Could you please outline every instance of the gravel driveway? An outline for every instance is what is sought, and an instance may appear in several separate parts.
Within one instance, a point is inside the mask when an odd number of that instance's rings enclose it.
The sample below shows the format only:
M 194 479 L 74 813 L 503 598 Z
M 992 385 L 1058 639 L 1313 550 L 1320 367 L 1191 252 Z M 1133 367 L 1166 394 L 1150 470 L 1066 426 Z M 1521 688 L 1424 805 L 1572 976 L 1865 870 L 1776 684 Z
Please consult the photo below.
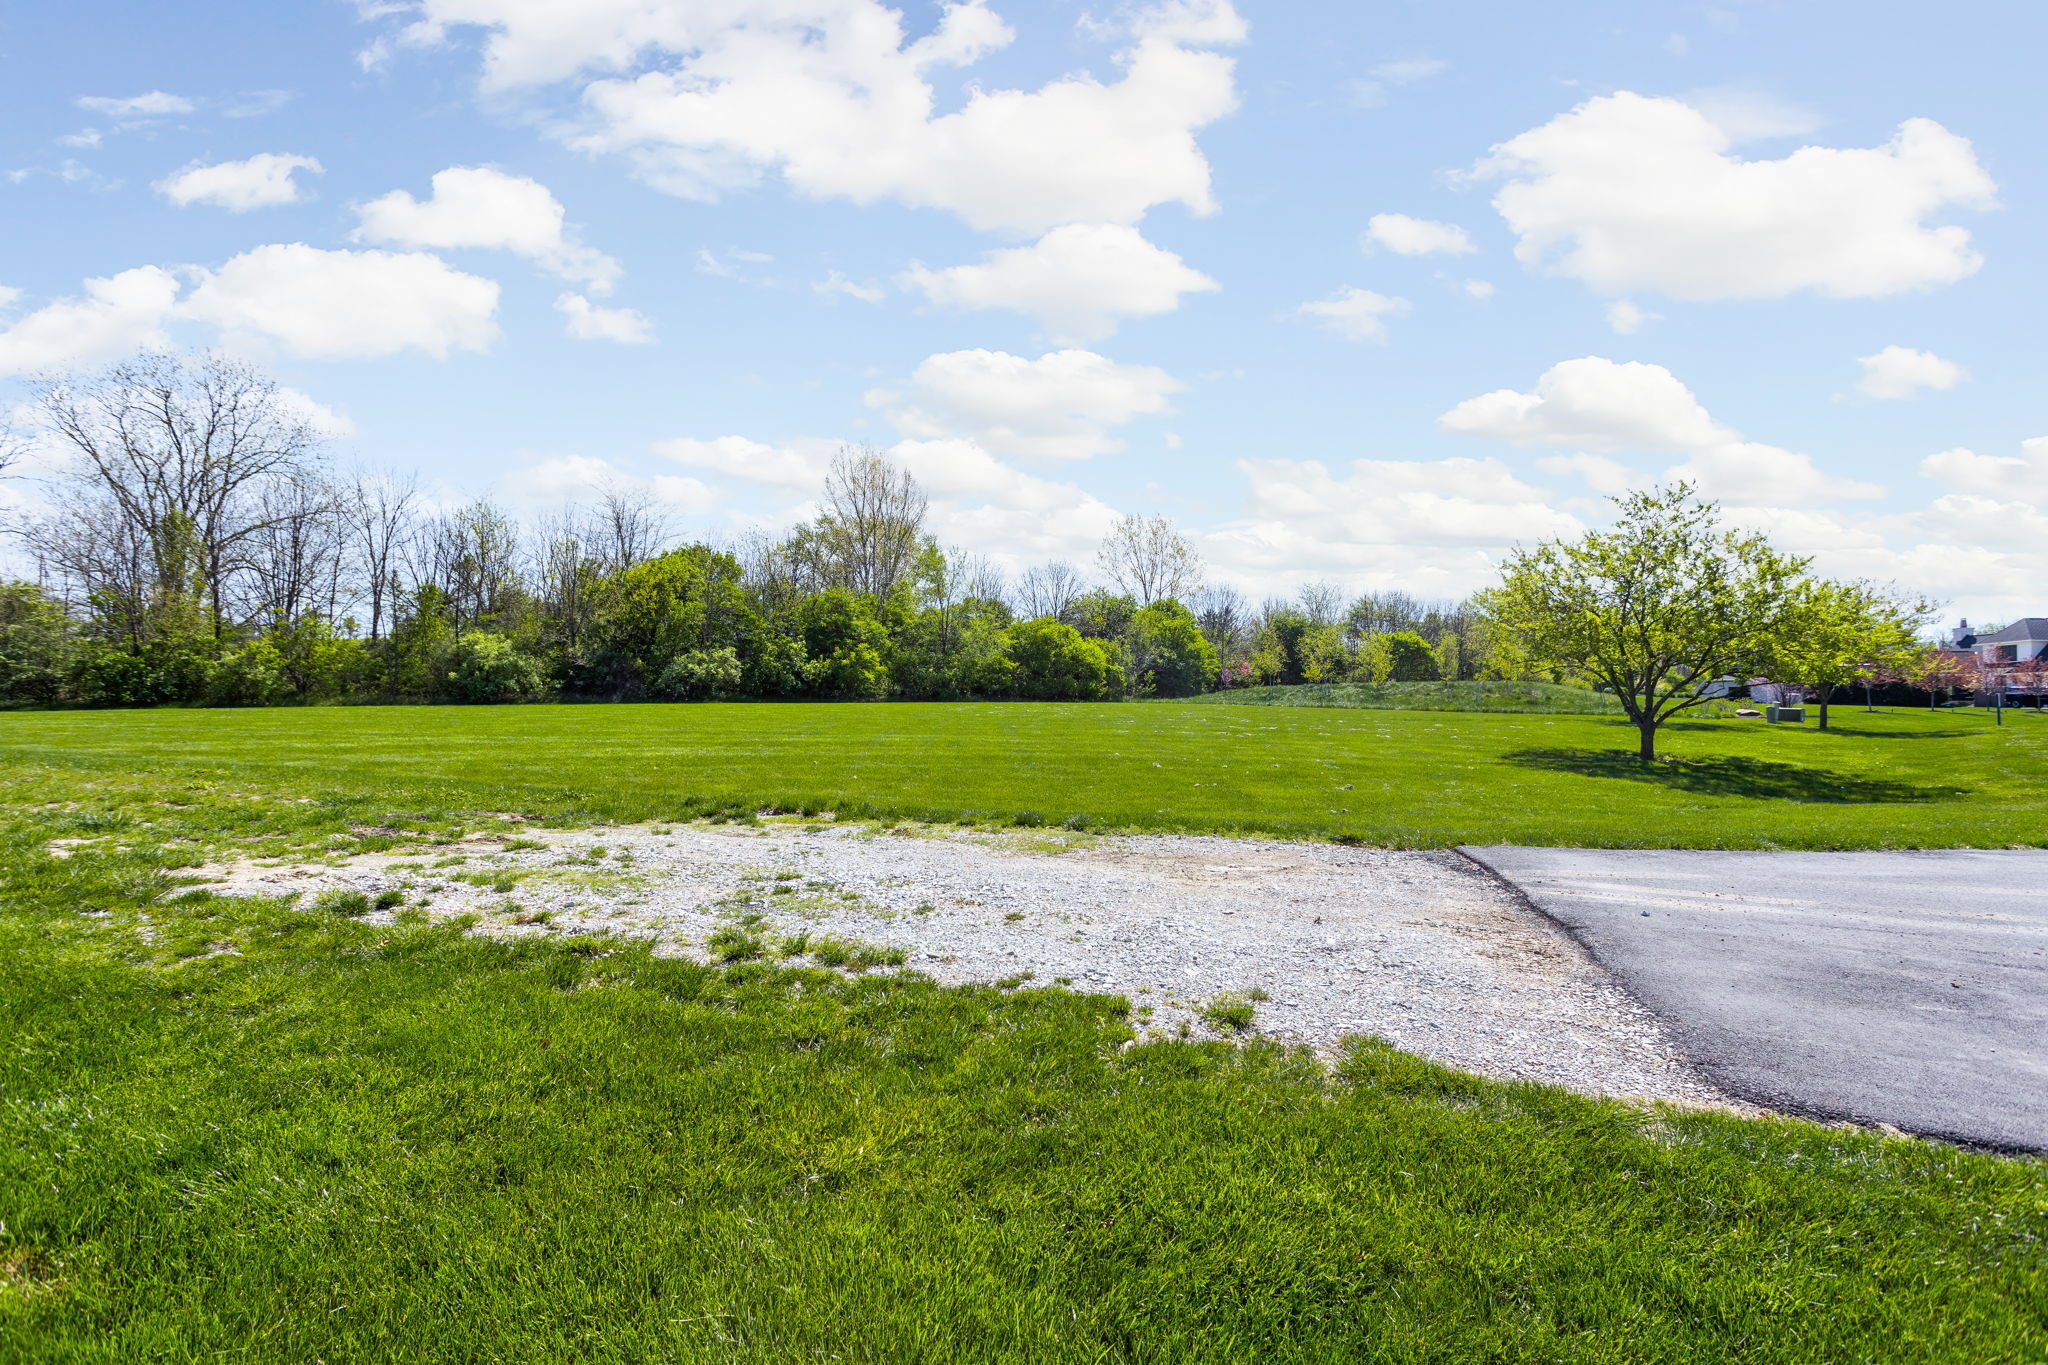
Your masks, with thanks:
M 1206 837 L 1104 837 L 939 830 L 881 833 L 850 826 L 775 822 L 759 827 L 690 825 L 523 832 L 532 849 L 487 840 L 411 855 L 365 855 L 330 866 L 233 866 L 207 870 L 223 893 L 398 891 L 436 917 L 478 913 L 488 934 L 607 931 L 655 938 L 659 951 L 703 957 L 712 934 L 741 928 L 769 943 L 804 932 L 901 950 L 907 967 L 948 983 L 1028 979 L 1128 997 L 1141 1030 L 1213 1035 L 1200 1006 L 1226 994 L 1262 993 L 1250 1032 L 1331 1051 L 1346 1035 L 1373 1034 L 1419 1054 L 1487 1076 L 1548 1082 L 1587 1092 L 1720 1105 L 1730 1102 L 1685 1061 L 1655 1017 L 1631 999 L 1561 930 L 1458 855 Z

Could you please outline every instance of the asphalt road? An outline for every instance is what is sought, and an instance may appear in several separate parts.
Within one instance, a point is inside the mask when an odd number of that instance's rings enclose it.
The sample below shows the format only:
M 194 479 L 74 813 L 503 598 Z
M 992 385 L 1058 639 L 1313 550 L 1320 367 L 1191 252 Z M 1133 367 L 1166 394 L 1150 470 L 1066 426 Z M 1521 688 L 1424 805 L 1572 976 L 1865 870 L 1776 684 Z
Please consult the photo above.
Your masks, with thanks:
M 1466 847 L 1460 851 L 1497 873 L 1571 933 L 1674 1031 L 1681 1046 L 1728 1094 L 1808 1117 L 1887 1123 L 1910 1132 L 2006 1150 L 2048 1151 L 2048 850 L 1819 853 Z

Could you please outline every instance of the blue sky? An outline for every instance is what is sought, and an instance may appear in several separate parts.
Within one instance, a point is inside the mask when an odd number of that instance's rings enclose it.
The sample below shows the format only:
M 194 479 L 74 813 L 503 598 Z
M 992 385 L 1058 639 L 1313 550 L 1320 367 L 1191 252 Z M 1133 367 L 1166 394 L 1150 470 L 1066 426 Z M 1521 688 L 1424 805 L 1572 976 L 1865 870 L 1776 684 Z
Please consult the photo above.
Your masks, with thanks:
M 344 462 L 421 469 L 444 498 L 481 494 L 536 512 L 609 480 L 643 484 L 673 505 L 682 530 L 713 537 L 802 514 L 839 442 L 891 448 L 931 489 L 941 536 L 1015 567 L 1058 556 L 1084 563 L 1116 514 L 1165 511 L 1198 537 L 1216 580 L 1277 592 L 1313 579 L 1453 596 L 1482 585 L 1507 545 L 1600 522 L 1607 492 L 1681 473 L 1831 571 L 1893 579 L 1982 619 L 2047 609 L 2048 420 L 2039 411 L 2044 342 L 2039 6 L 1804 3 L 1310 6 L 1198 0 L 1127 4 L 841 0 L 444 0 L 153 5 L 80 0 L 0 16 L 0 377 L 101 361 L 146 344 L 221 346 L 255 357 L 332 417 Z

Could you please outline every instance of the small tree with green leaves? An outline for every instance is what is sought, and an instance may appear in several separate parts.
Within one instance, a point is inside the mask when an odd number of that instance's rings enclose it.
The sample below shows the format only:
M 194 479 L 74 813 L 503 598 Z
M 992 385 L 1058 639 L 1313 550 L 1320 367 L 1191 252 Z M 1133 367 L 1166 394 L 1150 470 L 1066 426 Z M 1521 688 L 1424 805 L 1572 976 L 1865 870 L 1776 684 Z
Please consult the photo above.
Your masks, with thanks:
M 1913 667 L 1926 649 L 1917 636 L 1936 604 L 1906 597 L 1889 588 L 1867 582 L 1814 580 L 1804 586 L 1796 619 L 1781 642 L 1772 675 L 1809 686 L 1817 703 L 1820 729 L 1828 728 L 1830 702 L 1835 692 L 1867 678 Z
M 1392 681 L 1432 681 L 1440 676 L 1436 654 L 1426 639 L 1412 631 L 1393 631 L 1383 636 L 1388 654 L 1390 676 Z
M 1718 505 L 1700 500 L 1693 485 L 1681 483 L 1616 498 L 1621 513 L 1611 528 L 1511 552 L 1502 567 L 1500 584 L 1479 597 L 1503 644 L 1532 666 L 1557 668 L 1593 678 L 1613 692 L 1639 733 L 1639 758 L 1654 762 L 1657 729 L 1669 719 L 1708 700 L 1718 676 L 1755 671 L 1771 662 L 1800 619 L 1800 588 L 1808 560 L 1780 553 L 1761 535 L 1722 527 Z

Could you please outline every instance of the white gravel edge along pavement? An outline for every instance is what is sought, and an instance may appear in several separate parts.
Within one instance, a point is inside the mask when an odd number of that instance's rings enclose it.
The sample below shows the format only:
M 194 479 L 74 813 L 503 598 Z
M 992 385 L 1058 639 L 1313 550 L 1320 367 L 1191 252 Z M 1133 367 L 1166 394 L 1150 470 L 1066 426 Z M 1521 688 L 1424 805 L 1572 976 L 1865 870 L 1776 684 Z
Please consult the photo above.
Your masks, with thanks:
M 238 863 L 199 870 L 220 895 L 355 894 L 387 902 L 368 918 L 477 916 L 480 934 L 605 933 L 652 938 L 658 952 L 707 959 L 756 951 L 856 970 L 899 967 L 948 983 L 1028 982 L 1127 997 L 1140 1035 L 1261 1036 L 1333 1053 L 1346 1037 L 1365 1033 L 1446 1064 L 1496 1079 L 1539 1081 L 1587 1093 L 1737 1108 L 1682 1057 L 1659 1024 L 1557 927 L 1459 855 L 1202 836 L 1113 836 L 864 826 L 778 818 L 758 824 L 532 829 L 414 852 L 370 854 L 323 863 Z

